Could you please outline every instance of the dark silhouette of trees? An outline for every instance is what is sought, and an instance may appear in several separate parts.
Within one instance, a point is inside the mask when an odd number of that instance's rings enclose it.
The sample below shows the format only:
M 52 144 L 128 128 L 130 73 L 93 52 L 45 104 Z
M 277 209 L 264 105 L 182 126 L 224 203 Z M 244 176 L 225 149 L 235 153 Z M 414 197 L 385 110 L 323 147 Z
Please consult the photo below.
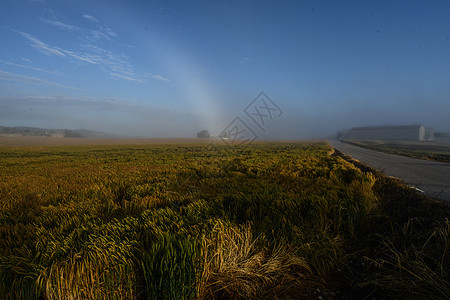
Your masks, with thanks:
M 449 136 L 449 134 L 445 132 L 435 132 L 434 135 L 435 138 L 448 138 Z
M 82 135 L 80 134 L 67 129 L 65 129 L 63 133 L 64 137 L 67 138 L 82 138 Z
M 208 130 L 201 130 L 201 131 L 197 133 L 197 138 L 210 138 L 211 135 Z

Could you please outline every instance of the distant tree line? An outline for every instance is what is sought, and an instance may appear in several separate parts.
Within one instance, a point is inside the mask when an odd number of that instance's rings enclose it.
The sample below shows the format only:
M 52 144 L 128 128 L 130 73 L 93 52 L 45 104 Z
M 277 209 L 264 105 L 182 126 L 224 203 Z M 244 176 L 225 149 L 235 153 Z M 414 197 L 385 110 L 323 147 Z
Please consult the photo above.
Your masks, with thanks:
M 444 139 L 449 137 L 449 134 L 445 132 L 435 132 L 434 135 L 435 138 L 442 138 Z
M 197 138 L 210 138 L 211 136 L 211 135 L 208 130 L 201 130 L 201 131 L 197 133 Z
M 8 135 L 12 134 L 26 136 L 45 136 L 49 137 L 55 135 L 62 135 L 67 138 L 83 138 L 82 134 L 71 130 L 65 129 L 64 130 L 58 129 L 52 129 L 54 130 L 38 128 L 30 127 L 8 127 L 0 126 L 0 133 Z
M 63 136 L 66 138 L 81 138 L 84 137 L 80 134 L 67 129 L 64 129 Z
M 26 127 L 4 127 L 0 126 L 0 132 L 3 134 L 17 134 L 25 136 L 50 136 L 56 132 L 51 131 L 43 130 L 45 129 Z

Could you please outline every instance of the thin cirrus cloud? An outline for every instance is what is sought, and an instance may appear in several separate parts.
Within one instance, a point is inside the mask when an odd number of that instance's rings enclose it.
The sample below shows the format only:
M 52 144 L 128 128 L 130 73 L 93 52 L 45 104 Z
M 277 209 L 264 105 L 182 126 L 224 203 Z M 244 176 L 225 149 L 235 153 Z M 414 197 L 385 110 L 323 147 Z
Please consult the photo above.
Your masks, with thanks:
M 41 41 L 37 39 L 29 34 L 24 32 L 20 32 L 21 35 L 26 38 L 33 43 L 30 45 L 38 51 L 44 54 L 49 56 L 54 55 L 62 57 L 63 57 L 67 56 L 58 49 L 59 48 L 53 47 L 52 47 Z
M 81 46 L 85 51 L 81 52 L 77 52 L 49 45 L 45 43 L 25 32 L 20 32 L 21 35 L 30 41 L 32 47 L 43 54 L 50 56 L 56 56 L 70 59 L 68 60 L 74 63 L 86 63 L 98 66 L 103 69 L 109 69 L 110 75 L 130 81 L 144 82 L 144 80 L 137 75 L 132 69 L 132 66 L 127 61 L 111 52 L 94 45 L 89 44 Z
M 134 81 L 142 83 L 146 82 L 145 81 L 141 79 L 137 78 L 134 77 L 134 74 L 127 75 L 127 74 L 122 73 L 118 73 L 110 72 L 109 75 L 114 76 L 118 78 L 124 79 L 128 81 Z
M 101 24 L 97 18 L 88 14 L 83 14 L 82 17 L 95 25 L 96 29 L 88 29 L 75 26 L 56 20 L 52 20 L 40 18 L 41 22 L 55 27 L 62 30 L 76 32 L 82 40 L 87 42 L 81 45 L 79 50 L 67 49 L 50 45 L 42 41 L 28 33 L 24 32 L 18 32 L 29 41 L 33 48 L 43 54 L 49 56 L 55 56 L 68 59 L 71 63 L 96 65 L 102 70 L 106 71 L 111 76 L 128 81 L 133 81 L 143 83 L 150 79 L 168 82 L 172 82 L 167 78 L 158 74 L 145 73 L 143 76 L 135 73 L 132 66 L 129 62 L 127 57 L 122 55 L 118 55 L 95 45 L 98 40 L 106 40 L 110 42 L 116 42 L 117 34 L 111 30 L 108 26 Z
M 56 71 L 50 71 L 42 68 L 24 65 L 11 62 L 0 59 L 0 63 L 7 65 L 23 68 L 24 68 L 35 71 L 44 72 L 49 74 L 58 75 L 64 75 L 60 72 Z M 26 61 L 30 63 L 32 63 L 32 61 L 23 59 Z
M 97 23 L 99 23 L 99 22 L 94 16 L 87 14 L 83 14 L 82 17 L 90 21 Z
M 88 31 L 89 33 L 90 34 L 84 37 L 89 40 L 94 40 L 105 39 L 111 41 L 117 38 L 117 34 L 111 30 L 108 26 L 104 25 L 101 24 L 98 19 L 91 15 L 87 14 L 83 14 L 82 17 L 96 24 L 97 29 L 95 30 L 92 29 Z
M 43 18 L 39 18 L 43 23 L 51 25 L 63 30 L 77 31 L 81 30 L 81 28 L 77 26 L 66 24 L 56 20 L 50 20 Z
M 73 87 L 64 85 L 54 82 L 45 80 L 35 77 L 27 76 L 8 72 L 1 70 L 0 71 L 0 80 L 4 81 L 8 81 L 16 83 L 37 85 L 42 84 L 61 88 L 77 90 L 78 88 Z
M 171 82 L 171 80 L 169 80 L 169 79 L 162 76 L 158 74 L 145 73 L 147 74 L 146 75 L 154 79 L 167 82 Z
M 74 31 L 80 32 L 85 40 L 94 41 L 104 39 L 109 41 L 113 41 L 117 36 L 117 34 L 111 30 L 108 26 L 102 24 L 93 16 L 86 14 L 85 13 L 82 17 L 90 21 L 95 24 L 96 29 L 87 29 L 89 28 L 84 29 L 80 27 L 64 23 L 58 20 L 51 20 L 44 18 L 39 18 L 40 21 L 46 24 L 51 25 L 61 30 Z

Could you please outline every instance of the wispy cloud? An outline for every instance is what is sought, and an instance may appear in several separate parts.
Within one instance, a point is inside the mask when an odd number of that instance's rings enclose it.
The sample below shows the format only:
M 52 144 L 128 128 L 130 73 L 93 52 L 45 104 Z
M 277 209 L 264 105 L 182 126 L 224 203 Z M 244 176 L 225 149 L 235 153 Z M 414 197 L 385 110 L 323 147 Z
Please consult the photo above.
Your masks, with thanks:
M 61 52 L 58 48 L 54 47 L 52 47 L 28 34 L 28 33 L 21 32 L 19 33 L 33 43 L 31 44 L 33 48 L 46 55 L 54 55 L 62 57 L 63 57 L 67 56 Z
M 130 81 L 143 82 L 145 81 L 133 71 L 131 64 L 121 57 L 111 52 L 97 46 L 90 44 L 82 45 L 83 51 L 78 51 L 78 52 L 49 45 L 43 42 L 27 33 L 20 32 L 21 35 L 31 41 L 31 46 L 40 52 L 46 55 L 67 58 L 72 62 L 77 64 L 86 63 L 99 66 L 102 69 L 109 70 L 109 75 Z M 155 79 L 164 80 L 164 77 L 157 75 L 152 75 Z
M 74 87 L 64 85 L 54 82 L 45 80 L 35 77 L 27 76 L 19 74 L 12 73 L 1 70 L 0 71 L 0 80 L 13 82 L 16 83 L 32 84 L 34 85 L 39 84 L 43 84 L 51 86 L 63 88 L 68 89 L 79 89 Z
M 71 49 L 63 48 L 48 44 L 42 41 L 29 33 L 16 31 L 29 41 L 32 47 L 41 53 L 50 56 L 56 56 L 61 58 L 65 58 L 70 62 L 80 65 L 85 64 L 94 65 L 98 66 L 101 70 L 105 71 L 111 76 L 125 80 L 143 83 L 152 79 L 168 82 L 172 82 L 167 78 L 158 74 L 151 74 L 149 73 L 142 75 L 137 74 L 130 63 L 129 58 L 123 55 L 118 55 L 112 52 L 97 46 L 96 45 L 99 40 L 106 40 L 110 42 L 116 42 L 117 34 L 107 26 L 101 23 L 95 16 L 88 14 L 82 14 L 83 18 L 94 24 L 95 28 L 91 29 L 70 25 L 67 21 L 61 22 L 64 18 L 61 16 L 54 16 L 49 19 L 45 18 L 39 18 L 42 22 L 63 30 L 78 32 L 79 38 L 84 39 L 86 43 L 78 46 L 77 49 Z M 40 71 L 45 71 L 43 69 L 15 64 L 17 66 Z M 47 71 L 48 74 L 53 71 Z
M 80 27 L 67 24 L 61 22 L 56 20 L 50 20 L 43 18 L 39 18 L 43 23 L 54 26 L 62 30 L 64 30 L 77 31 L 81 29 Z
M 95 58 L 91 54 L 85 53 L 78 53 L 68 50 L 64 50 L 66 49 L 62 50 L 71 60 L 72 62 L 79 63 L 83 62 L 84 63 L 94 64 L 98 64 L 98 63 Z
M 130 63 L 122 57 L 118 56 L 111 52 L 97 46 L 90 44 L 82 46 L 86 51 L 83 56 L 83 58 L 89 60 L 92 64 L 96 64 L 106 69 L 110 70 L 110 75 L 130 81 L 143 82 L 145 81 L 134 72 L 132 67 Z
M 100 23 L 98 19 L 91 15 L 85 14 L 81 16 L 86 19 L 95 24 L 95 29 L 89 28 L 82 28 L 78 26 L 72 25 L 62 22 L 58 20 L 52 20 L 45 18 L 40 17 L 39 20 L 44 23 L 55 27 L 62 30 L 73 31 L 77 31 L 81 33 L 83 38 L 90 41 L 95 41 L 103 39 L 110 41 L 112 41 L 117 38 L 117 35 L 112 29 L 105 25 Z
M 83 14 L 82 17 L 90 21 L 97 23 L 99 23 L 99 22 L 94 16 L 87 14 Z
M 105 39 L 111 41 L 117 38 L 117 34 L 113 31 L 107 26 L 103 24 L 101 24 L 99 20 L 93 16 L 88 14 L 83 14 L 82 17 L 96 24 L 96 29 L 92 29 L 88 30 L 88 35 L 85 36 L 85 38 L 91 41 L 102 39 Z
M 51 71 L 37 67 L 29 66 L 15 63 L 7 61 L 0 59 L 0 63 L 1 63 L 12 66 L 24 68 L 36 71 L 44 72 L 50 74 L 58 75 L 62 75 L 62 73 L 57 71 Z M 31 63 L 32 61 L 23 59 L 26 61 Z
M 85 37 L 85 39 L 89 41 L 94 41 L 104 39 L 110 41 L 114 40 L 114 39 L 116 36 L 116 34 L 111 31 L 103 30 L 89 30 L 88 36 L 87 34 Z
M 108 73 L 112 76 L 113 76 L 129 81 L 134 81 L 142 83 L 145 82 L 141 79 L 139 79 L 132 76 L 128 76 L 124 74 L 114 73 Z
M 158 80 L 162 81 L 171 82 L 171 80 L 158 74 L 155 74 L 147 73 L 145 74 L 152 78 Z

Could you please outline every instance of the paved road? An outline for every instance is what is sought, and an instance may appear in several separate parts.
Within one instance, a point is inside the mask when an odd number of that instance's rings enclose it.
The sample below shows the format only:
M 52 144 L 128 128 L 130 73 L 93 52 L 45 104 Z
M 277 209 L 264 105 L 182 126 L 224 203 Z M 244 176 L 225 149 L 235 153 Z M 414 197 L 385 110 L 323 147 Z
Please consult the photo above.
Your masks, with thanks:
M 381 171 L 390 176 L 401 178 L 410 185 L 424 191 L 428 196 L 450 201 L 450 163 L 443 163 L 432 161 L 423 160 L 406 157 L 378 152 L 336 141 L 328 141 L 334 148 L 345 154 L 350 156 L 376 169 Z

